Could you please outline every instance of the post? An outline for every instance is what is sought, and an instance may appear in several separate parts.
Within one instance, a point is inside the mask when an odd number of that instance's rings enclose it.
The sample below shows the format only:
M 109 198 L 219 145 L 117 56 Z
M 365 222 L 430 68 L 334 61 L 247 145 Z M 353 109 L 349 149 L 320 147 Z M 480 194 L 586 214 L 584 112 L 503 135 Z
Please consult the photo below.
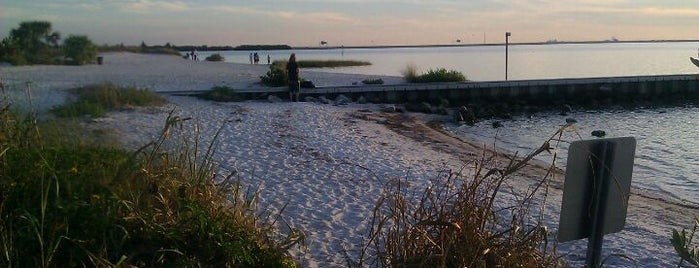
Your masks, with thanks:
M 601 259 L 601 255 L 604 232 L 605 212 L 606 198 L 609 186 L 611 162 L 614 154 L 613 149 L 614 145 L 609 142 L 605 141 L 599 144 L 591 157 L 592 166 L 591 167 L 591 174 L 594 174 L 591 205 L 591 225 L 590 234 L 588 240 L 587 256 L 586 261 L 586 267 L 591 268 L 596 268 L 600 267 Z
M 505 36 L 506 40 L 505 58 L 505 80 L 508 80 L 508 57 L 509 39 L 510 35 L 511 37 L 511 32 L 506 32 Z

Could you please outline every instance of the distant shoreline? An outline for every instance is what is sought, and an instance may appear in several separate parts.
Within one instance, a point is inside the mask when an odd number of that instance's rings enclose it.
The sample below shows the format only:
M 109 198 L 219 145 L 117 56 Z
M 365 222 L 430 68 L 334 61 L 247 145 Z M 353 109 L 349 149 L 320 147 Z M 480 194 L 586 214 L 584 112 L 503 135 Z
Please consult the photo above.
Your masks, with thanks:
M 314 47 L 294 47 L 291 49 L 370 49 L 393 48 L 413 48 L 446 47 L 469 47 L 492 46 L 502 46 L 506 43 L 501 43 L 470 44 L 437 44 L 415 45 L 388 45 L 366 46 L 336 46 Z M 536 42 L 527 42 L 509 43 L 510 46 L 533 45 L 548 45 L 571 44 L 617 44 L 640 43 L 684 43 L 699 42 L 699 39 L 689 39 L 685 40 L 640 40 L 618 41 L 604 40 L 606 41 L 558 41 Z
M 195 49 L 199 51 L 258 51 L 263 50 L 267 51 L 282 50 L 321 50 L 344 49 L 373 49 L 396 48 L 422 48 L 445 47 L 477 47 L 502 46 L 506 44 L 504 42 L 500 43 L 471 43 L 467 44 L 463 43 L 451 44 L 433 44 L 411 45 L 379 45 L 357 46 L 304 46 L 294 47 L 286 45 L 243 45 L 234 47 L 232 46 L 191 46 L 193 45 L 178 46 L 176 49 L 180 51 L 189 51 Z M 688 39 L 684 40 L 630 40 L 626 41 L 616 40 L 588 41 L 556 41 L 534 42 L 512 42 L 508 44 L 511 46 L 536 45 L 552 45 L 585 44 L 618 44 L 641 43 L 684 43 L 699 42 L 699 39 Z

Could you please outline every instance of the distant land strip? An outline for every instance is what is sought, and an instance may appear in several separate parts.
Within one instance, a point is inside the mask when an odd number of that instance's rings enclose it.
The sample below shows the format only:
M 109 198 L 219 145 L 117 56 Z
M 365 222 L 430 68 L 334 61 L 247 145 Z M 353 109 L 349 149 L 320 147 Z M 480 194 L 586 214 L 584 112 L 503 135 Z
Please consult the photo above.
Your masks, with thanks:
M 197 46 L 192 45 L 178 46 L 174 46 L 175 49 L 182 51 L 189 51 L 193 50 L 204 51 L 226 51 L 230 50 L 245 51 L 287 50 L 296 49 L 367 49 L 394 48 L 411 48 L 434 47 L 465 47 L 488 46 L 501 46 L 506 44 L 504 43 L 471 43 L 467 44 L 463 43 L 449 44 L 434 44 L 412 45 L 383 45 L 361 46 L 327 46 L 329 45 L 293 47 L 285 44 L 269 45 L 251 45 L 229 46 L 209 46 L 205 45 Z M 535 42 L 514 42 L 508 44 L 512 46 L 525 45 L 545 45 L 568 44 L 599 44 L 649 43 L 676 43 L 699 42 L 699 39 L 688 39 L 684 40 L 627 40 L 629 41 L 615 40 L 587 41 L 557 41 Z

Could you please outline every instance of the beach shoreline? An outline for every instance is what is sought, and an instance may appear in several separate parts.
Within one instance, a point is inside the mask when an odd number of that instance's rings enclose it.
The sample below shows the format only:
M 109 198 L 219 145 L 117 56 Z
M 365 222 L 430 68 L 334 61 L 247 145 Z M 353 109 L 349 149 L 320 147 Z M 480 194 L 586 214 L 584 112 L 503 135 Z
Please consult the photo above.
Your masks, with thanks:
M 205 142 L 217 142 L 216 159 L 224 170 L 238 172 L 249 186 L 260 190 L 261 202 L 273 209 L 285 208 L 283 215 L 288 225 L 306 232 L 309 251 L 293 251 L 294 255 L 304 267 L 342 266 L 345 262 L 343 251 L 355 249 L 363 240 L 371 210 L 385 183 L 391 179 L 404 178 L 411 180 L 417 188 L 427 185 L 429 179 L 442 170 L 458 170 L 467 161 L 480 155 L 485 145 L 438 129 L 439 123 L 448 119 L 443 116 L 386 112 L 380 104 L 360 104 L 338 105 L 303 102 L 299 103 L 250 101 L 237 103 L 217 103 L 188 97 L 168 96 L 170 103 L 164 107 L 115 112 L 105 118 L 94 120 L 89 124 L 113 130 L 125 146 L 144 144 L 156 137 L 169 111 L 175 110 L 178 115 L 192 118 Z M 222 85 L 238 88 L 253 87 L 268 66 L 222 63 L 194 62 L 171 56 L 110 53 L 105 56 L 105 65 L 83 66 L 46 66 L 0 67 L 3 81 L 16 90 L 21 90 L 26 82 L 31 81 L 37 105 L 51 105 L 59 95 L 41 95 L 47 92 L 62 92 L 69 88 L 94 83 L 109 82 L 126 86 L 148 87 L 155 91 L 203 90 Z M 631 194 L 625 230 L 605 237 L 604 255 L 621 254 L 635 260 L 643 266 L 663 267 L 676 265 L 678 260 L 669 241 L 672 229 L 689 227 L 699 209 L 665 201 L 651 195 Z M 550 199 L 546 205 L 546 226 L 555 232 L 560 206 L 563 172 L 558 170 L 551 184 Z M 546 163 L 535 162 L 507 184 L 512 188 L 527 189 L 546 173 Z M 586 240 L 559 244 L 558 250 L 572 267 L 584 263 Z M 353 83 L 367 76 L 308 72 L 312 80 L 329 85 Z M 623 267 L 630 265 L 624 258 L 612 259 L 606 266 Z M 221 133 L 219 141 L 210 140 L 220 128 Z M 503 154 L 500 161 L 506 161 L 509 154 Z M 400 81 L 395 77 L 385 77 L 390 81 Z

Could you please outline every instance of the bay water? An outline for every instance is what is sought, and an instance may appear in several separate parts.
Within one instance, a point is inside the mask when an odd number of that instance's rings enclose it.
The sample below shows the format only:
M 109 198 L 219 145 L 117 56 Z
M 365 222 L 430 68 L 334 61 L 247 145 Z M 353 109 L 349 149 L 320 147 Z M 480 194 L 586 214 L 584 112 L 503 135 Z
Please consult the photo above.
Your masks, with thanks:
M 553 112 L 545 112 L 524 116 L 501 122 L 503 127 L 496 129 L 492 127 L 492 120 L 481 121 L 474 126 L 452 125 L 446 127 L 452 132 L 474 138 L 483 143 L 492 144 L 509 151 L 523 155 L 537 148 L 565 123 L 567 118 L 574 118 L 577 122 L 574 129 L 566 132 L 558 146 L 557 166 L 565 167 L 568 144 L 575 140 L 595 138 L 589 134 L 594 130 L 604 130 L 608 137 L 622 137 L 631 136 L 637 139 L 636 155 L 631 190 L 652 193 L 657 197 L 694 206 L 699 204 L 699 108 L 691 105 L 681 107 L 641 108 L 630 110 L 611 107 L 602 111 L 577 111 L 564 115 Z M 546 45 L 509 45 L 508 50 L 508 78 L 512 80 L 652 75 L 699 74 L 699 69 L 690 62 L 689 57 L 697 57 L 699 42 L 650 43 L 550 44 Z M 291 53 L 296 53 L 298 59 L 331 60 L 359 60 L 372 62 L 370 66 L 323 69 L 319 71 L 373 75 L 400 76 L 403 69 L 411 63 L 423 71 L 440 68 L 459 71 L 465 74 L 469 80 L 478 81 L 505 80 L 505 46 L 460 46 L 453 47 L 371 48 L 303 49 L 266 51 L 232 51 L 200 52 L 200 59 L 212 53 L 221 53 L 227 62 L 249 63 L 250 53 L 258 52 L 262 64 L 267 63 L 267 54 L 273 60 L 286 60 Z M 541 160 L 550 161 L 545 155 Z

